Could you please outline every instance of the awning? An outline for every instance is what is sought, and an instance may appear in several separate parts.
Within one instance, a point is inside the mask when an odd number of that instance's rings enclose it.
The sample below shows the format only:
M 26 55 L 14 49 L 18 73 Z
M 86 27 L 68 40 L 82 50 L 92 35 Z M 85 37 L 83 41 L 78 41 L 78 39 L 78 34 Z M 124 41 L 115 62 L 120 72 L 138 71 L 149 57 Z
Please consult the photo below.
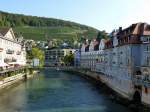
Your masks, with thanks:
M 11 65 L 26 65 L 24 63 L 18 62 L 11 62 L 7 64 Z
M 10 65 L 14 65 L 19 63 L 16 62 L 12 62 L 8 63 Z
M 25 63 L 21 62 L 17 62 L 18 65 L 25 65 Z
M 0 62 L 0 67 L 2 67 L 9 66 L 9 65 L 3 62 Z

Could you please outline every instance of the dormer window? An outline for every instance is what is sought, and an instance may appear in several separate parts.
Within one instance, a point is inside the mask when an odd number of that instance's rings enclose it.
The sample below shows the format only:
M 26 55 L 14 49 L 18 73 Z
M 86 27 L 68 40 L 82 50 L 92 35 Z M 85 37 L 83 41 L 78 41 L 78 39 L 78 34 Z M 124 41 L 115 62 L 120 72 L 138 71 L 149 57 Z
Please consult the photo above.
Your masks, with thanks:
M 144 43 L 149 43 L 150 41 L 150 37 L 143 37 L 145 36 L 141 37 L 141 41 Z

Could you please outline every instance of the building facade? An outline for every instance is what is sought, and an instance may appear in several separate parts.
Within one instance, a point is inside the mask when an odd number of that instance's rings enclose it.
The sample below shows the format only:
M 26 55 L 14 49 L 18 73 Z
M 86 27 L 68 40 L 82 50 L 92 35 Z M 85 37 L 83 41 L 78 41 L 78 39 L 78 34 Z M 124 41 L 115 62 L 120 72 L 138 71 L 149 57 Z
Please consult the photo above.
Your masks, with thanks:
M 82 46 L 81 51 L 81 67 L 95 71 L 99 73 L 99 77 L 109 86 L 120 94 L 124 97 L 129 99 L 131 100 L 135 98 L 135 97 L 139 97 L 138 101 L 139 100 L 144 103 L 149 104 L 150 104 L 150 25 L 149 25 L 145 23 L 136 23 L 138 24 L 133 24 L 127 28 L 125 29 L 120 28 L 111 34 L 109 39 L 101 39 L 99 45 L 99 50 L 93 50 L 94 45 L 92 40 L 89 49 L 87 47 L 88 45 L 84 43 Z M 87 48 L 88 50 L 85 49 Z
M 10 28 L 0 28 L 0 63 L 2 64 L 0 64 L 2 68 L 4 67 L 5 69 L 5 66 L 9 67 L 17 65 L 18 66 L 22 66 L 26 65 L 26 51 L 24 45 L 23 45 L 21 40 L 18 38 L 16 38 L 14 34 L 12 29 Z
M 74 65 L 76 68 L 80 67 L 81 54 L 81 52 L 78 48 L 74 53 Z
M 45 66 L 57 66 L 64 65 L 63 60 L 63 59 L 66 55 L 73 54 L 74 54 L 75 50 L 76 49 L 68 49 L 54 48 L 48 48 L 50 49 L 46 49 L 45 52 Z

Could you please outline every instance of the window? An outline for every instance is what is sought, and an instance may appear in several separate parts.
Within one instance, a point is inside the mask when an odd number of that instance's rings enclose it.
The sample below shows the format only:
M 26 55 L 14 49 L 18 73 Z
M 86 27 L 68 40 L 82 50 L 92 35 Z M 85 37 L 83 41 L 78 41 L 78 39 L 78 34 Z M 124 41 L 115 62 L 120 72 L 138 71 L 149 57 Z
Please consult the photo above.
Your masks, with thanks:
M 113 64 L 116 64 L 115 60 L 114 62 L 113 60 Z
M 148 89 L 149 88 L 145 87 L 145 93 L 148 94 Z
M 147 65 L 150 65 L 150 57 L 148 57 L 150 56 L 146 57 L 146 61 Z
M 114 55 L 117 53 L 113 52 L 113 56 Z
M 141 41 L 144 43 L 148 43 L 150 41 L 150 37 L 141 37 Z
M 146 45 L 145 47 L 145 51 L 148 52 L 150 52 L 150 46 Z

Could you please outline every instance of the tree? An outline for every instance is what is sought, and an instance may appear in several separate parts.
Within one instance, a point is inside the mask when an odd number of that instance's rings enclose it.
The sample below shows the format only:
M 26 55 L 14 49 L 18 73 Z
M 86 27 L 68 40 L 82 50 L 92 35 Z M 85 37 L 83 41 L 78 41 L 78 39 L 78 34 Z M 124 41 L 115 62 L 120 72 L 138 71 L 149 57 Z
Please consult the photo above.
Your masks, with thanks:
M 63 60 L 66 65 L 68 65 L 73 66 L 74 64 L 74 55 L 72 54 L 68 55 L 66 55 Z
M 107 39 L 108 37 L 106 32 L 104 31 L 99 31 L 97 35 L 97 38 L 98 40 L 103 39 Z
M 35 58 L 39 59 L 40 62 L 40 66 L 43 66 L 44 64 L 44 52 L 40 49 L 36 47 L 32 48 L 32 50 L 27 52 L 27 58 L 30 59 L 34 59 Z

